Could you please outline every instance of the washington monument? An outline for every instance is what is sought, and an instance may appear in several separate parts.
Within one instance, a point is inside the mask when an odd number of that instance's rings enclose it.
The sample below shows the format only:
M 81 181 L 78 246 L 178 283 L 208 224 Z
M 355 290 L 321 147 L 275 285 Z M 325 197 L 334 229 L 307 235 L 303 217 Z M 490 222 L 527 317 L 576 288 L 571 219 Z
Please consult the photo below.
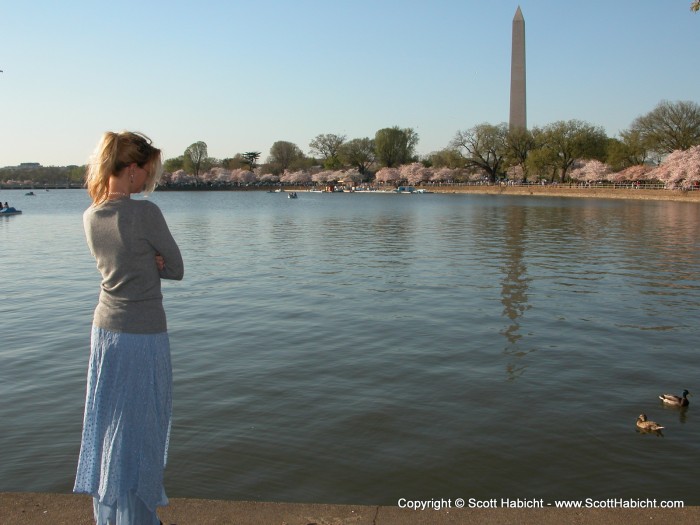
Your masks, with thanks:
M 526 78 L 525 55 L 525 22 L 520 8 L 518 5 L 512 24 L 512 45 L 511 68 L 510 111 L 510 116 L 509 127 L 511 130 L 518 129 L 527 129 L 526 116 Z

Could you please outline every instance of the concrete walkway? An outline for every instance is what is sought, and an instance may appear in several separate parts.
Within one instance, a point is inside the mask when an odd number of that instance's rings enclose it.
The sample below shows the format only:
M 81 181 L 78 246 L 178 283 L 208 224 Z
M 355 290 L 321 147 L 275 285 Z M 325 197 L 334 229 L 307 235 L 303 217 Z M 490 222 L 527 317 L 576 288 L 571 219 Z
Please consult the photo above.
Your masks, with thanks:
M 567 524 L 602 524 L 609 525 L 639 523 L 685 525 L 700 523 L 700 507 L 688 507 L 680 509 L 587 509 L 565 510 L 550 508 L 525 510 L 511 509 L 475 509 L 409 510 L 398 507 L 246 502 L 232 502 L 215 500 L 171 499 L 171 504 L 158 510 L 165 525 L 436 525 L 459 524 L 511 525 L 530 524 L 552 525 Z M 5 525 L 94 525 L 90 497 L 68 494 L 18 493 L 0 493 L 0 524 Z

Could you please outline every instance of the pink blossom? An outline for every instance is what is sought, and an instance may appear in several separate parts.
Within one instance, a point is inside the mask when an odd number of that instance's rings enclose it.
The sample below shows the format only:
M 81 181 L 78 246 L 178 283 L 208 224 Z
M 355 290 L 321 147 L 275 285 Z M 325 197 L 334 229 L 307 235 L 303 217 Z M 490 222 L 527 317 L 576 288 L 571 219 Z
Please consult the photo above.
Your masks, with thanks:
M 454 180 L 455 175 L 456 171 L 450 168 L 443 167 L 433 174 L 430 180 L 437 182 L 448 182 Z
M 230 171 L 220 167 L 213 167 L 209 172 L 205 173 L 202 177 L 204 181 L 211 182 L 230 182 Z
M 323 170 L 312 175 L 312 181 L 317 183 L 324 184 L 328 182 L 337 180 L 336 176 L 336 172 L 329 170 Z
M 358 170 L 354 169 L 351 169 L 340 172 L 340 179 L 344 180 L 346 182 L 350 181 L 354 183 L 362 182 L 363 177 Z
M 303 184 L 311 182 L 311 175 L 307 171 L 301 170 L 293 172 L 290 172 L 286 170 L 280 178 L 280 182 L 291 184 Z
M 184 170 L 181 169 L 176 171 L 172 175 L 172 182 L 176 184 L 188 184 L 194 182 L 194 177 L 186 173 Z
M 376 173 L 375 178 L 377 182 L 384 183 L 392 183 L 398 181 L 401 177 L 398 169 L 386 167 L 381 169 Z
M 259 176 L 259 180 L 260 182 L 269 184 L 272 183 L 276 183 L 280 181 L 280 177 L 270 173 L 268 173 Z
M 616 173 L 613 173 L 608 176 L 609 181 L 617 183 L 649 180 L 649 174 L 652 169 L 651 166 L 645 165 L 632 165 Z
M 606 180 L 611 170 L 609 166 L 597 160 L 592 159 L 590 160 L 577 161 L 577 166 L 571 172 L 570 177 L 572 179 L 584 182 L 594 182 Z
M 482 169 L 478 169 L 468 175 L 468 180 L 474 182 L 481 181 L 488 177 L 488 175 L 486 171 Z
M 415 163 L 407 164 L 400 166 L 399 170 L 401 179 L 406 180 L 410 184 L 416 184 L 428 180 L 431 174 L 430 171 L 421 164 L 422 163 Z
M 230 180 L 235 183 L 240 184 L 248 184 L 256 182 L 257 178 L 255 174 L 249 170 L 245 169 L 235 169 L 231 174 Z
M 514 166 L 512 166 L 508 169 L 506 173 L 509 180 L 520 181 L 524 180 L 525 176 L 523 166 L 518 164 Z
M 688 188 L 693 187 L 696 183 L 700 183 L 700 145 L 684 150 L 676 150 L 669 154 L 659 166 L 650 173 L 651 176 L 662 182 L 669 188 L 677 188 L 675 187 Z

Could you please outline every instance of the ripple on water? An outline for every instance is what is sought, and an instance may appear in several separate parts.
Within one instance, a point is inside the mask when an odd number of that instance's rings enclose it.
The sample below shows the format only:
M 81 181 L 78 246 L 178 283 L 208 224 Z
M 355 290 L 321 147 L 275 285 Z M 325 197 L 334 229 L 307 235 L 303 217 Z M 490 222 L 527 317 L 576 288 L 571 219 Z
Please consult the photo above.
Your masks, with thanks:
M 300 195 L 293 201 L 283 195 L 199 192 L 154 194 L 184 252 L 186 280 L 163 285 L 172 346 L 175 383 L 175 415 L 166 485 L 171 496 L 394 505 L 398 497 L 501 497 L 570 498 L 648 497 L 700 504 L 690 458 L 698 456 L 700 426 L 691 409 L 682 412 L 661 407 L 657 394 L 691 389 L 698 364 L 698 207 L 674 203 L 484 197 L 460 195 Z M 69 491 L 79 444 L 91 313 L 97 296 L 98 275 L 82 235 L 83 192 L 65 191 L 27 202 L 28 213 L 0 223 L 0 245 L 16 255 L 3 263 L 3 300 L 0 304 L 0 393 L 1 449 L 0 490 Z M 633 423 L 641 411 L 669 428 L 661 437 L 638 434 Z M 652 478 L 641 470 L 661 457 L 665 465 Z

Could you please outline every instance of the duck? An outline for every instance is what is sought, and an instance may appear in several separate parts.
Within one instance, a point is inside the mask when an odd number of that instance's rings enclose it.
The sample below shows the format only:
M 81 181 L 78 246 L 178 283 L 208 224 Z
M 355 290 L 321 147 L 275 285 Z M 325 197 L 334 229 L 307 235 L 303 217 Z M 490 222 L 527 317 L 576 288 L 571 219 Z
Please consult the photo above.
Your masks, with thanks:
M 660 431 L 666 427 L 661 426 L 657 423 L 653 421 L 648 421 L 646 414 L 640 414 L 637 419 L 636 425 L 640 430 L 647 431 Z
M 675 406 L 684 407 L 689 405 L 689 401 L 686 396 L 691 395 L 687 389 L 682 392 L 682 397 L 670 394 L 663 394 L 658 396 L 661 401 L 665 404 L 671 406 Z

